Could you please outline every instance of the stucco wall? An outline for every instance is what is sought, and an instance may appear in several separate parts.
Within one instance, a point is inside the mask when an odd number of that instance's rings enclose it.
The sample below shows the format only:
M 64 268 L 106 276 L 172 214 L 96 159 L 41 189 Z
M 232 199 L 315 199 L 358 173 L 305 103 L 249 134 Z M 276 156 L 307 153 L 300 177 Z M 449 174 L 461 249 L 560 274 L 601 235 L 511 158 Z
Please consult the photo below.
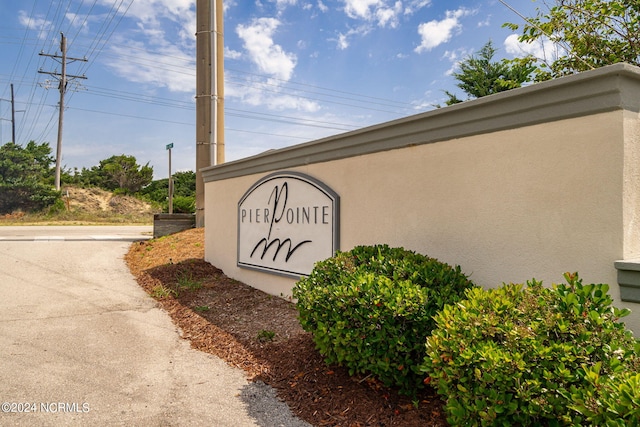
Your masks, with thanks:
M 460 266 L 476 283 L 490 288 L 504 282 L 521 282 L 534 277 L 547 283 L 560 282 L 565 271 L 578 271 L 585 281 L 610 283 L 612 297 L 619 298 L 614 261 L 640 257 L 640 139 L 639 135 L 640 69 L 619 65 L 486 98 L 327 139 L 292 147 L 205 170 L 206 226 L 205 258 L 230 276 L 276 295 L 289 295 L 295 280 L 236 267 L 237 203 L 247 189 L 270 171 L 284 169 L 305 173 L 325 183 L 340 195 L 341 249 L 345 251 L 358 244 L 386 243 L 411 249 Z M 640 305 L 615 302 L 619 306 L 627 306 L 637 313 L 626 323 L 640 333 Z

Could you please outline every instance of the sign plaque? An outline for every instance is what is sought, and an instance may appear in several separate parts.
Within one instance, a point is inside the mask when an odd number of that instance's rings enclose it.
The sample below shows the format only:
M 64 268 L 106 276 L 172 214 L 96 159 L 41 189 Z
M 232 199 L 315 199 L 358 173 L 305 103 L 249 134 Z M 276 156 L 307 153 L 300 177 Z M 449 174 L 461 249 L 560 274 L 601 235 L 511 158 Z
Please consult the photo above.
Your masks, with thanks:
M 294 277 L 309 275 L 315 263 L 333 256 L 339 248 L 339 198 L 337 194 L 321 182 L 307 175 L 295 172 L 276 172 L 265 177 L 254 184 L 243 196 L 238 204 L 238 248 L 237 263 L 239 267 Z

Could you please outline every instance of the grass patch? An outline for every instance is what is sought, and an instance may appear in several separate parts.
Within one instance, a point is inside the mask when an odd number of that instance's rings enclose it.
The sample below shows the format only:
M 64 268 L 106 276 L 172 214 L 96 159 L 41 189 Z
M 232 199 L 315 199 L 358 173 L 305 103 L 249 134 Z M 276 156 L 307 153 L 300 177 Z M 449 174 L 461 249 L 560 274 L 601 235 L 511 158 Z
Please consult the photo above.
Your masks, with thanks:
M 56 214 L 32 213 L 26 213 L 20 216 L 14 215 L 10 215 L 0 218 L 0 225 L 12 226 L 13 225 L 102 225 L 106 224 L 119 225 L 153 225 L 153 214 L 121 214 L 102 212 L 67 211 Z
M 258 333 L 257 337 L 260 342 L 268 342 L 272 341 L 275 337 L 275 332 L 270 330 L 262 330 Z
M 202 282 L 193 278 L 192 274 L 188 272 L 183 272 L 178 276 L 177 280 L 178 288 L 181 289 L 192 290 L 196 290 L 202 288 Z
M 177 292 L 162 285 L 158 285 L 151 289 L 151 296 L 157 299 L 160 299 L 165 298 L 171 296 L 177 296 Z

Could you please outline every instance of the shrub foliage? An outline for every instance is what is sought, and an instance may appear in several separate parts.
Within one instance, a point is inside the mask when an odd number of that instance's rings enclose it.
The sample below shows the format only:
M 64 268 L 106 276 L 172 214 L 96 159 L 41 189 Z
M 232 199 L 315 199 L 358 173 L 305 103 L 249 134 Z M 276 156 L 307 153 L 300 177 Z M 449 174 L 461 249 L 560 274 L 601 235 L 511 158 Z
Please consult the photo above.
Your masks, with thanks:
M 489 291 L 477 288 L 467 291 L 466 300 L 445 307 L 435 318 L 437 326 L 427 341 L 427 354 L 422 368 L 445 401 L 449 422 L 453 425 L 473 426 L 518 425 L 638 425 L 640 418 L 640 392 L 637 387 L 640 349 L 635 339 L 618 320 L 630 312 L 612 307 L 607 284 L 583 284 L 577 274 L 564 274 L 568 283 L 546 288 L 533 279 L 525 285 L 509 284 Z
M 392 248 L 386 245 L 359 246 L 348 252 L 339 252 L 333 257 L 316 264 L 310 276 L 299 281 L 293 291 L 303 328 L 312 333 L 316 346 L 329 364 L 337 364 L 347 367 L 351 375 L 360 374 L 372 374 L 388 386 L 397 386 L 403 394 L 414 394 L 422 385 L 422 374 L 418 368 L 425 354 L 424 342 L 434 326 L 433 315 L 447 303 L 454 303 L 463 297 L 465 290 L 473 286 L 472 282 L 462 273 L 459 266 L 453 267 L 433 259 L 402 248 Z
M 173 209 L 174 213 L 195 213 L 196 174 L 192 171 L 184 171 L 173 174 L 174 191 L 173 202 Z M 140 194 L 146 199 L 160 204 L 164 212 L 168 212 L 168 178 L 156 180 L 146 187 L 141 190 Z
M 52 189 L 53 177 L 51 150 L 47 143 L 37 144 L 32 140 L 24 147 L 20 145 L 10 142 L 0 146 L 0 214 L 11 213 L 15 211 L 32 212 L 39 211 L 55 204 L 60 198 L 60 193 Z

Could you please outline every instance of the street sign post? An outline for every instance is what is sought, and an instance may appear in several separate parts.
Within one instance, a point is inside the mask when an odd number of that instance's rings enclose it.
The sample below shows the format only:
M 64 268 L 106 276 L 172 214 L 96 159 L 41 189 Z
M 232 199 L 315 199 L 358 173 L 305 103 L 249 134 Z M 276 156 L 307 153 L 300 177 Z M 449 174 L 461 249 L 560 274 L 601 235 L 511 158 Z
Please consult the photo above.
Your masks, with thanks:
M 166 150 L 168 150 L 169 160 L 169 167 L 168 190 L 168 212 L 169 214 L 173 214 L 173 186 L 171 168 L 171 150 L 175 144 L 171 143 L 166 145 Z

